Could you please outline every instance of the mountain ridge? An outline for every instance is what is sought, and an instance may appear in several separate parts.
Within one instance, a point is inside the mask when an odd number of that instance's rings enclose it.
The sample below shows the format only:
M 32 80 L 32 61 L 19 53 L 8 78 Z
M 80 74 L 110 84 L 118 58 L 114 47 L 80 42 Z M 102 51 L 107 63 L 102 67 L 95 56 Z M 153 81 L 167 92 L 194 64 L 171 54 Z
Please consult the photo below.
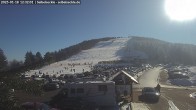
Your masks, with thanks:
M 136 50 L 142 51 L 146 53 L 149 57 L 148 61 L 152 63 L 162 63 L 187 64 L 191 65 L 192 64 L 196 64 L 196 45 L 190 44 L 172 43 L 156 39 L 152 38 L 138 37 L 133 37 L 131 41 L 129 43 L 134 47 L 130 47 Z

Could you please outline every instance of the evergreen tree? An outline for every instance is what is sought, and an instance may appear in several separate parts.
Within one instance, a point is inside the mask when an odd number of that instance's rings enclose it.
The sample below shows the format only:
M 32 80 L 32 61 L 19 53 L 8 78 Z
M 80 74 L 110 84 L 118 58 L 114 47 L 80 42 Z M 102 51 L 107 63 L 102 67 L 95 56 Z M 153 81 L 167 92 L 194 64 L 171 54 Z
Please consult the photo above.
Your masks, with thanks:
M 5 55 L 4 54 L 3 50 L 0 48 L 0 70 L 5 69 L 3 68 L 7 67 L 7 59 Z
M 23 62 L 22 61 L 18 61 L 14 59 L 13 61 L 9 62 L 9 67 L 12 69 L 17 68 L 21 66 L 22 66 Z
M 37 63 L 41 63 L 43 60 L 43 58 L 40 52 L 37 52 L 35 56 L 35 62 Z
M 30 51 L 31 52 L 27 52 L 25 56 L 25 62 L 24 62 L 26 66 L 32 65 L 35 61 L 35 55 L 32 55 L 34 54 Z
M 44 56 L 44 61 L 50 64 L 54 62 L 54 57 L 53 53 L 49 52 L 47 52 Z

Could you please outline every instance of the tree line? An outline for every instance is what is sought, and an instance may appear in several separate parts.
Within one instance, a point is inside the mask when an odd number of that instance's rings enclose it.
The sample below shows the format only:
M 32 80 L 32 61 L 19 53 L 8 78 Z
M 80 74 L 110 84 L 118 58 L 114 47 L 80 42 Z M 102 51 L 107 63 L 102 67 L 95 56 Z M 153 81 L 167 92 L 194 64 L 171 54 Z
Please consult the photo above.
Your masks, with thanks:
M 170 64 L 180 64 L 191 65 L 195 65 L 196 63 L 196 45 L 188 44 L 172 43 L 159 40 L 151 38 L 137 37 L 133 37 L 132 39 L 128 41 L 128 48 L 132 48 L 130 49 L 141 51 L 147 54 L 148 58 L 148 62 L 151 63 L 155 63 L 155 64 L 159 63 Z
M 90 40 L 84 41 L 75 45 L 63 49 L 57 50 L 59 51 L 50 52 L 46 52 L 45 55 L 42 56 L 40 52 L 36 52 L 35 54 L 30 51 L 26 52 L 24 62 L 23 61 L 19 61 L 15 60 L 8 62 L 8 61 L 2 49 L 0 49 L 0 70 L 1 74 L 4 73 L 20 73 L 27 70 L 39 68 L 45 65 L 47 65 L 56 62 L 60 61 L 65 60 L 78 53 L 82 51 L 82 50 L 86 50 L 92 48 L 97 43 L 101 41 L 106 41 L 114 38 L 112 37 L 107 37 L 105 38 L 94 39 Z

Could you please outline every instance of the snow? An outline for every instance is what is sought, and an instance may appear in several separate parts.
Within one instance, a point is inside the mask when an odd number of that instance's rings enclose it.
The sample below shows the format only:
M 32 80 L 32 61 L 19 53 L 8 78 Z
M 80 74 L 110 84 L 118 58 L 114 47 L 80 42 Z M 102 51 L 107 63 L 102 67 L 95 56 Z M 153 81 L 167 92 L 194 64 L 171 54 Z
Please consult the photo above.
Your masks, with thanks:
M 135 51 L 131 49 L 129 44 L 128 42 L 132 39 L 130 38 L 116 38 L 114 39 L 110 39 L 112 40 L 98 42 L 93 48 L 86 50 L 84 50 L 77 54 L 73 56 L 66 60 L 54 63 L 37 70 L 34 70 L 28 71 L 24 74 L 33 75 L 39 75 L 41 76 L 43 74 L 52 76 L 54 75 L 58 76 L 62 74 L 71 74 L 80 73 L 88 71 L 91 71 L 92 67 L 97 64 L 101 61 L 111 61 L 129 58 L 132 57 L 142 58 L 146 58 L 146 54 L 138 51 Z
M 149 56 L 145 53 L 141 51 L 135 50 L 134 49 L 135 41 L 133 40 L 129 40 L 125 49 L 126 51 L 125 57 L 131 58 L 130 57 L 136 58 L 147 59 L 148 57 Z
M 101 61 L 110 61 L 119 60 L 123 58 L 136 57 L 141 57 L 141 58 L 145 56 L 144 53 L 137 51 L 137 52 L 131 49 L 128 48 L 130 48 L 127 42 L 128 42 L 132 39 L 130 38 L 116 38 L 114 39 L 110 39 L 112 40 L 98 42 L 93 48 L 86 50 L 84 50 L 77 54 L 73 56 L 66 60 L 57 62 L 43 67 L 40 69 L 27 71 L 27 72 L 23 74 L 27 75 L 26 74 L 31 76 L 32 75 L 37 75 L 41 76 L 43 74 L 52 76 L 54 75 L 58 76 L 62 74 L 72 74 L 85 72 L 87 71 L 91 71 L 92 67 L 97 64 Z
M 60 62 L 54 63 L 50 65 L 44 67 L 38 70 L 31 70 L 26 72 L 25 74 L 34 75 L 41 75 L 43 74 L 53 76 L 53 75 L 60 76 L 62 74 L 71 74 L 78 73 L 82 73 L 84 69 L 84 72 L 89 71 L 91 70 L 90 65 L 91 64 L 83 64 L 72 66 L 70 62 L 63 61 L 65 62 Z M 40 72 L 41 74 L 38 73 Z M 75 69 L 75 73 L 74 71 Z
M 28 75 L 36 75 L 40 76 L 44 74 L 47 75 L 53 76 L 54 75 L 59 76 L 62 74 L 71 74 L 80 73 L 84 72 L 91 71 L 93 66 L 97 64 L 102 61 L 112 61 L 119 60 L 123 59 L 124 60 L 132 58 L 137 58 L 146 59 L 147 57 L 148 56 L 144 53 L 139 51 L 132 50 L 134 49 L 130 47 L 133 45 L 130 45 L 131 37 L 127 38 L 117 38 L 106 41 L 102 41 L 98 42 L 95 46 L 90 49 L 86 50 L 83 50 L 79 53 L 73 56 L 66 60 L 57 62 L 43 67 L 40 69 L 27 71 L 27 72 L 23 74 Z
M 120 110 L 131 110 L 130 105 L 130 103 L 126 103 L 128 104 L 124 104 L 124 105 L 120 107 Z
M 196 72 L 196 66 L 193 66 L 189 67 L 189 70 L 192 72 Z
M 148 104 L 140 103 L 133 103 L 132 101 L 131 105 L 132 109 L 135 110 L 150 110 L 148 106 L 146 105 Z
M 169 110 L 179 110 L 171 100 L 168 100 L 169 106 Z
M 101 61 L 111 61 L 121 59 L 119 58 L 123 57 L 123 51 L 119 52 L 118 51 L 122 50 L 126 45 L 128 40 L 130 39 L 128 38 L 117 38 L 119 39 L 114 39 L 107 41 L 102 41 L 96 44 L 95 47 L 92 48 L 87 50 L 84 50 L 78 54 L 73 56 L 66 61 L 86 62 L 90 62 L 88 61 L 95 63 L 95 64 Z
M 186 78 L 176 79 L 172 79 L 168 80 L 168 82 L 174 85 L 183 86 L 196 86 L 196 66 L 192 66 L 187 68 L 189 69 L 187 70 L 191 71 L 187 74 L 189 78 L 188 79 Z M 185 74 L 183 72 L 180 74 Z
M 196 98 L 196 92 L 192 93 L 189 95 L 191 98 Z

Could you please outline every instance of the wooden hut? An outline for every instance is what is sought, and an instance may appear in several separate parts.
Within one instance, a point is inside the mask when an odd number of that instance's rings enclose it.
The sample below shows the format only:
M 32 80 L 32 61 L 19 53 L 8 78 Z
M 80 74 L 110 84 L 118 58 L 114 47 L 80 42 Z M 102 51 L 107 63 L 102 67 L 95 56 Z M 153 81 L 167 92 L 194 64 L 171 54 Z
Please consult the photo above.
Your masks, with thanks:
M 117 97 L 127 96 L 131 96 L 131 101 L 133 98 L 133 83 L 139 84 L 138 83 L 138 81 L 136 79 L 126 72 L 122 70 L 122 71 L 119 72 L 113 75 L 113 76 L 109 78 L 110 81 L 114 81 L 115 83 L 115 89 Z

